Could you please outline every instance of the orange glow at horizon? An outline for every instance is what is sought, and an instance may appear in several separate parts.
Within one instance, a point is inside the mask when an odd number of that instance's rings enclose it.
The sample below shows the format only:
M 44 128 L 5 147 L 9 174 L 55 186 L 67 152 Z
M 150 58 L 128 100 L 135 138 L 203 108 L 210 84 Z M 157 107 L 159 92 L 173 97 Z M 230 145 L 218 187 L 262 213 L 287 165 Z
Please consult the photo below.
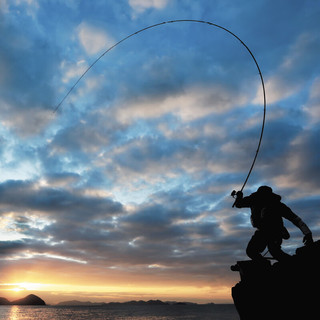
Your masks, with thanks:
M 13 263 L 4 268 L 2 282 L 0 286 L 0 295 L 8 299 L 22 297 L 32 293 L 38 295 L 49 304 L 72 299 L 88 301 L 88 300 L 104 302 L 113 301 L 146 300 L 154 299 L 198 302 L 202 303 L 222 301 L 226 303 L 232 303 L 231 286 L 239 280 L 234 277 L 230 282 L 226 282 L 223 278 L 208 282 L 201 280 L 196 276 L 184 277 L 176 272 L 172 273 L 168 269 L 160 270 L 146 266 L 124 266 L 117 268 L 111 268 L 101 265 L 83 264 L 67 262 L 59 260 L 49 261 L 38 260 L 36 263 L 27 265 Z
M 118 301 L 120 302 L 132 300 L 148 300 L 152 299 L 188 301 L 194 302 L 205 303 L 220 301 L 232 303 L 230 296 L 230 287 L 226 286 L 212 287 L 208 286 L 200 287 L 189 285 L 172 286 L 150 285 L 141 286 L 132 284 L 124 285 L 91 285 L 93 286 L 78 284 L 58 284 L 32 283 L 25 282 L 21 283 L 13 283 L 1 284 L 0 289 L 0 294 L 9 299 L 14 299 L 21 298 L 29 294 L 36 294 L 45 300 L 48 304 L 55 303 L 71 299 L 80 300 L 87 300 L 103 302 Z

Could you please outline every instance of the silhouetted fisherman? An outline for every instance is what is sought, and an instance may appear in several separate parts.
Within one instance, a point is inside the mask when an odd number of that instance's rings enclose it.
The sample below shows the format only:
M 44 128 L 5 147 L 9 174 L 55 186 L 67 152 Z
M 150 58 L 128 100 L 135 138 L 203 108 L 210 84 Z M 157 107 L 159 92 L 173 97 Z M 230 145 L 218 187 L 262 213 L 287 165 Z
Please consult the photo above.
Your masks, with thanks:
M 271 255 L 278 261 L 287 259 L 292 256 L 281 250 L 282 239 L 289 239 L 290 235 L 284 226 L 283 222 L 283 218 L 287 219 L 300 229 L 304 235 L 303 241 L 306 246 L 313 243 L 312 233 L 306 224 L 302 220 L 301 218 L 291 211 L 291 209 L 281 202 L 281 196 L 274 193 L 271 187 L 265 186 L 260 186 L 256 192 L 244 198 L 241 191 L 231 193 L 237 197 L 234 204 L 237 208 L 249 207 L 251 210 L 251 222 L 253 227 L 257 228 L 257 229 L 249 242 L 246 251 L 247 255 L 254 260 L 263 262 L 264 258 L 261 254 L 267 246 Z

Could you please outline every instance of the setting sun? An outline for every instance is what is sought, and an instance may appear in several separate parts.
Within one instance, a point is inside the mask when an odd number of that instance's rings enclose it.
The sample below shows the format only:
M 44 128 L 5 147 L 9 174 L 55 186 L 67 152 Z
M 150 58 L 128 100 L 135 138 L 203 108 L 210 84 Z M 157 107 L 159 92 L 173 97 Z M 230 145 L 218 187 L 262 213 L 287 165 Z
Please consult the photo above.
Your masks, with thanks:
M 6 283 L 0 284 L 0 294 L 3 290 L 4 291 L 8 292 L 3 294 L 3 295 L 8 296 L 10 296 L 10 292 L 15 293 L 26 293 L 34 291 L 39 291 L 43 285 L 39 283 L 20 282 L 18 283 Z

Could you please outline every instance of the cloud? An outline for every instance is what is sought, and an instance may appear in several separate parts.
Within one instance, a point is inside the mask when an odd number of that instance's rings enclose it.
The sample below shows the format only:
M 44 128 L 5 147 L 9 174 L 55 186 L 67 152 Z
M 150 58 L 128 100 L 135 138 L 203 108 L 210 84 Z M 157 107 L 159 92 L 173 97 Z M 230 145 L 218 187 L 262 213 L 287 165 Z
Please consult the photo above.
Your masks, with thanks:
M 50 113 L 50 106 L 36 105 L 29 106 L 28 102 L 8 103 L 4 101 L 0 101 L 4 115 L 2 118 L 1 124 L 5 127 L 12 130 L 16 133 L 22 137 L 27 137 L 36 135 L 45 130 L 52 120 L 52 116 Z
M 67 83 L 71 80 L 75 81 L 76 80 L 87 70 L 88 66 L 86 62 L 87 61 L 81 60 L 75 64 L 71 64 L 71 63 L 66 61 L 62 61 L 61 65 L 61 69 L 64 75 L 62 82 Z
M 50 147 L 52 153 L 63 153 L 72 151 L 77 152 L 82 152 L 83 154 L 97 151 L 103 146 L 107 146 L 109 143 L 109 139 L 108 135 L 104 135 L 103 132 L 99 132 L 96 127 L 92 127 L 86 123 L 81 124 L 69 127 L 59 131 L 55 136 L 53 141 L 51 142 Z
M 168 5 L 169 0 L 129 0 L 129 4 L 136 12 L 141 13 L 150 8 L 161 9 L 162 9 Z
M 50 44 L 47 37 L 37 25 L 35 18 L 23 14 L 17 21 L 14 16 L 10 19 L 1 20 L 0 29 L 2 36 L 2 50 L 0 56 L 0 64 L 4 66 L 4 76 L 0 91 L 1 97 L 0 109 L 3 115 L 0 123 L 9 130 L 22 137 L 29 137 L 44 131 L 52 119 L 50 113 L 53 103 L 55 90 L 52 85 L 55 79 L 54 75 L 58 62 L 58 55 L 56 46 Z M 25 26 L 25 33 L 21 34 L 21 27 L 20 23 Z
M 117 120 L 122 123 L 126 123 L 134 121 L 136 119 L 148 119 L 157 118 L 167 114 L 173 114 L 183 121 L 191 121 L 199 119 L 214 113 L 226 113 L 231 109 L 246 103 L 247 99 L 246 97 L 240 94 L 237 96 L 225 88 L 217 86 L 213 86 L 208 88 L 202 87 L 188 88 L 184 91 L 173 95 L 151 99 L 141 99 L 130 104 L 127 103 L 118 107 L 115 115 Z
M 89 55 L 93 55 L 98 53 L 105 49 L 105 50 L 115 43 L 111 36 L 104 30 L 95 26 L 91 25 L 86 22 L 82 22 L 77 28 L 77 32 L 79 40 L 81 44 Z
M 78 263 L 82 261 L 84 256 L 86 261 L 100 265 L 137 268 L 137 271 L 151 265 L 167 266 L 168 278 L 172 272 L 177 272 L 186 265 L 191 266 L 190 273 L 206 273 L 206 266 L 209 262 L 212 249 L 219 250 L 219 240 L 222 235 L 219 224 L 211 219 L 211 213 L 191 210 L 195 203 L 195 199 L 181 191 L 154 194 L 150 202 L 126 211 L 118 204 L 105 198 L 84 195 L 80 193 L 72 193 L 46 187 L 42 187 L 30 182 L 12 181 L 1 185 L 0 191 L 1 209 L 11 213 L 2 213 L 2 217 L 7 216 L 22 236 L 21 240 L 13 242 L 5 242 L 6 258 L 26 263 L 26 259 L 57 259 L 61 261 Z M 13 196 L 18 200 L 13 204 L 11 200 Z
M 316 78 L 312 85 L 307 103 L 304 105 L 303 109 L 307 114 L 309 118 L 310 125 L 313 126 L 318 124 L 320 120 L 320 79 Z
M 7 0 L 0 0 L 0 9 L 3 13 L 7 13 L 8 11 L 8 5 Z
M 118 241 L 122 238 L 121 231 L 116 232 L 114 218 L 125 211 L 121 204 L 110 199 L 105 195 L 89 194 L 80 190 L 66 191 L 67 189 L 47 187 L 34 182 L 8 181 L 0 185 L 1 215 L 2 227 L 10 228 L 17 233 L 19 241 L 4 241 L 2 246 L 7 259 L 17 261 L 17 264 L 24 263 L 26 259 L 31 260 L 45 258 L 55 259 L 77 263 L 87 260 L 93 261 L 97 259 L 99 247 L 98 243 L 105 243 L 112 244 L 111 252 L 106 252 L 106 260 L 117 245 Z M 87 258 L 83 259 L 84 252 Z M 12 202 L 12 198 L 17 200 Z
M 302 88 L 306 80 L 315 73 L 315 66 L 317 58 L 315 52 L 319 51 L 319 36 L 311 32 L 309 33 L 304 33 L 299 35 L 296 40 L 291 46 L 286 55 L 282 57 L 282 60 L 275 73 L 267 78 L 265 82 L 268 103 L 271 104 L 278 102 L 298 93 Z M 261 93 L 260 90 L 253 101 L 257 103 L 262 100 Z
M 67 220 L 77 217 L 77 221 L 90 219 L 96 216 L 107 214 L 115 214 L 122 211 L 122 205 L 110 199 L 91 196 L 88 195 L 84 196 L 80 193 L 67 191 L 63 189 L 53 188 L 42 186 L 34 182 L 28 181 L 10 181 L 10 180 L 0 185 L 0 190 L 1 208 L 12 205 L 12 210 L 18 212 L 22 212 L 30 210 L 44 214 L 44 212 L 48 212 L 49 216 L 54 219 L 55 216 L 59 217 L 63 217 Z M 18 201 L 11 201 L 14 199 L 18 199 Z
M 22 8 L 26 14 L 34 18 L 36 17 L 37 10 L 41 7 L 40 6 L 37 0 L 11 0 L 9 5 L 9 1 L 5 0 L 1 0 L 0 3 L 0 11 L 3 11 L 4 13 L 8 13 L 11 7 Z
M 282 167 L 283 173 L 274 179 L 279 186 L 293 189 L 295 188 L 303 190 L 298 193 L 305 193 L 311 195 L 317 195 L 319 192 L 318 178 L 319 180 L 319 166 L 318 155 L 314 153 L 314 150 L 319 150 L 319 142 L 317 138 L 319 134 L 319 129 L 314 130 L 309 130 L 303 132 L 292 141 L 292 146 L 286 158 L 286 165 Z
M 44 178 L 44 180 L 40 180 L 40 183 L 44 185 L 48 185 L 54 187 L 66 187 L 77 182 L 78 182 L 81 177 L 80 175 L 75 173 L 69 172 L 59 172 L 57 173 L 53 172 L 49 172 Z

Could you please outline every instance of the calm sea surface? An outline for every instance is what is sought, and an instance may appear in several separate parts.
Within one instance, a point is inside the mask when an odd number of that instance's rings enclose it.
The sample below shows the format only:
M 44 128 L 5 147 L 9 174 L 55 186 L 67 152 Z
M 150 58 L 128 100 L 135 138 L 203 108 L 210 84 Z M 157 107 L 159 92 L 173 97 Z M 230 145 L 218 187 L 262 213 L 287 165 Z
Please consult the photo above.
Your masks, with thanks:
M 198 305 L 194 306 L 184 305 L 134 306 L 125 306 L 90 306 L 89 307 L 81 306 L 68 307 L 62 306 L 0 306 L 0 320 L 85 320 L 89 319 L 96 320 L 110 320 L 114 319 L 121 320 L 127 319 L 130 320 L 171 320 L 180 319 L 219 320 L 240 320 L 234 305 Z

